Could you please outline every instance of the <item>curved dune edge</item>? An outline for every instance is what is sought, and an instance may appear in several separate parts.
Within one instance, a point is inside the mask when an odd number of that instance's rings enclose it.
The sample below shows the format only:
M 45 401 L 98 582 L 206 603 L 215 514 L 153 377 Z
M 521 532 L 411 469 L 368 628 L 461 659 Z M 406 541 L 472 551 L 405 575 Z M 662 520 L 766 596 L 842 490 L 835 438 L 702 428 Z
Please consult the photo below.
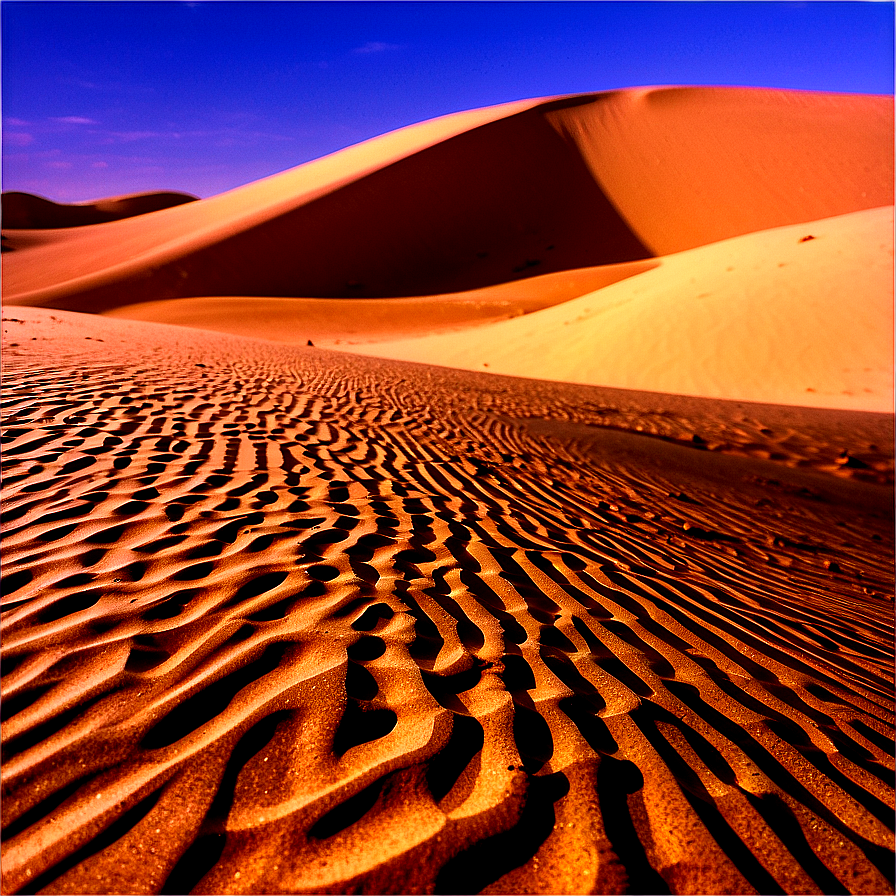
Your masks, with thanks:
M 223 296 L 172 299 L 118 306 L 103 312 L 104 316 L 190 327 L 293 344 L 305 344 L 308 339 L 323 347 L 367 343 L 445 331 L 456 331 L 529 313 L 552 306 L 654 268 L 660 262 L 649 260 L 553 273 L 456 294 L 388 299 L 364 299 L 266 298 L 254 296 Z
M 891 412 L 893 407 L 893 208 L 889 207 L 746 235 L 663 258 L 660 266 L 555 307 L 458 333 L 382 342 L 370 347 L 346 345 L 344 350 L 474 370 L 559 381 L 688 395 L 805 406 Z
M 183 192 L 161 191 L 137 193 L 78 203 L 59 203 L 35 194 L 13 191 L 0 193 L 3 228 L 12 230 L 31 229 L 41 230 L 88 226 L 142 215 L 198 201 L 198 197 Z
M 893 671 L 892 617 L 893 491 L 858 477 L 893 456 L 892 416 L 719 402 L 497 377 L 46 309 L 17 308 L 4 311 L 4 448 L 2 870 L 4 892 L 507 892 L 892 893 Z M 709 451 L 725 438 L 740 457 Z M 853 477 L 823 475 L 826 463 Z
M 154 214 L 66 232 L 11 231 L 4 265 L 5 295 L 19 303 L 99 312 L 126 302 L 215 295 L 350 297 L 416 296 L 476 289 L 542 272 L 619 263 L 676 252 L 750 232 L 886 205 L 893 201 L 892 104 L 889 98 L 740 88 L 643 88 L 586 95 L 532 100 L 451 115 L 405 128 L 221 195 Z

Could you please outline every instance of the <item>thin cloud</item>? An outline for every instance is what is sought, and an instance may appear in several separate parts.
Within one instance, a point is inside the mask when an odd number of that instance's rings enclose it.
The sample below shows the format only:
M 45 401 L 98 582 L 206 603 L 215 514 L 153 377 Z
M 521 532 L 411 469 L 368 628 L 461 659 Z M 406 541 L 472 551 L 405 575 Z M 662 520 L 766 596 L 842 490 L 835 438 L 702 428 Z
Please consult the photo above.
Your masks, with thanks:
M 219 145 L 253 145 L 259 141 L 293 141 L 295 136 L 229 127 L 208 130 L 126 131 L 94 131 L 102 145 L 109 145 L 119 143 L 131 143 L 144 140 L 167 140 L 200 139 L 229 141 Z
M 372 54 L 401 49 L 400 45 L 383 42 L 374 41 L 368 42 L 361 46 L 354 49 L 353 52 L 356 54 Z
M 152 131 L 131 131 L 117 132 L 113 131 L 106 133 L 105 138 L 101 142 L 105 144 L 120 143 L 128 143 L 140 140 L 170 136 L 178 137 L 180 134 L 167 134 L 162 132 Z
M 30 122 L 28 121 L 13 117 L 5 117 L 5 122 L 8 126 L 17 127 L 25 127 L 29 126 Z
M 34 137 L 32 134 L 24 132 L 15 132 L 13 133 L 8 133 L 3 136 L 3 141 L 7 146 L 22 147 L 27 146 L 34 142 Z
M 50 119 L 59 123 L 79 125 L 97 125 L 98 122 L 89 118 L 77 116 L 64 116 Z
M 105 82 L 101 83 L 86 80 L 65 78 L 59 78 L 58 83 L 69 86 L 74 86 L 84 90 L 130 94 L 152 94 L 156 92 L 154 87 L 146 85 L 129 84 L 121 82 Z

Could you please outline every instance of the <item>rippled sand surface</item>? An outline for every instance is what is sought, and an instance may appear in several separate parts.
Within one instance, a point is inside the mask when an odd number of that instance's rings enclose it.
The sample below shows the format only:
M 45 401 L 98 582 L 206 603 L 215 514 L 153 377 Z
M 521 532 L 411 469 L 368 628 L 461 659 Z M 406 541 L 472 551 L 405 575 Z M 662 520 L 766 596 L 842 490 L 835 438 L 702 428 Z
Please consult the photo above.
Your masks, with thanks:
M 4 309 L 4 565 L 2 609 L 3 890 L 10 893 L 475 893 L 887 893 L 893 890 L 893 416 L 697 399 L 499 377 L 47 309 Z

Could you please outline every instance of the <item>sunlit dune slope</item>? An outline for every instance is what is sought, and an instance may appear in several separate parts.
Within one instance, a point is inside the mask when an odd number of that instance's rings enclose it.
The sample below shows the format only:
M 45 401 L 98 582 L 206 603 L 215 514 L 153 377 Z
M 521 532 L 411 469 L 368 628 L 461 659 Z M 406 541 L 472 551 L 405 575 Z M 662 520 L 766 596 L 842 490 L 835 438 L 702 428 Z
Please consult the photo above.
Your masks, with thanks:
M 345 347 L 378 356 L 560 381 L 796 405 L 891 412 L 893 400 L 893 208 L 882 208 L 745 235 L 665 257 L 657 267 L 562 304 L 463 332 Z
M 366 344 L 439 332 L 464 330 L 470 326 L 515 317 L 560 303 L 658 266 L 658 260 L 646 260 L 562 271 L 454 294 L 401 298 L 337 299 L 242 296 L 215 296 L 166 299 L 119 306 L 103 312 L 107 316 L 180 325 L 287 343 L 305 344 L 310 338 L 315 345 Z
M 604 192 L 639 238 L 658 256 L 751 232 L 893 203 L 893 97 L 758 89 L 678 87 L 616 97 L 603 106 L 593 101 L 580 109 L 556 107 L 544 115 L 566 140 L 573 142 Z
M 889 98 L 741 88 L 643 88 L 516 103 L 452 115 L 412 126 L 221 195 L 154 214 L 76 230 L 10 232 L 4 266 L 6 298 L 17 303 L 91 311 L 147 300 L 208 295 L 355 297 L 417 296 L 462 291 L 565 269 L 617 263 L 675 252 L 745 233 L 892 203 L 892 102 Z
M 182 192 L 152 192 L 133 194 L 88 202 L 66 204 L 58 203 L 41 196 L 23 192 L 9 191 L 0 195 L 0 207 L 3 229 L 53 229 L 85 226 L 133 217 L 197 201 L 198 197 Z

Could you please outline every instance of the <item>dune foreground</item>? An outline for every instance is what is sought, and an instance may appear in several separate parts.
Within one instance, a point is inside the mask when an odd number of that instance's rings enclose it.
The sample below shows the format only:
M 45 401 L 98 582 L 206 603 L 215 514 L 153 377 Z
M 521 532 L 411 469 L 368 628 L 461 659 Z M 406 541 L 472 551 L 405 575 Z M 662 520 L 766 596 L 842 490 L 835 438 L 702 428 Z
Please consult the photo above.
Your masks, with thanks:
M 427 121 L 219 196 L 76 226 L 4 230 L 2 703 L 2 889 L 4 893 L 506 893 L 873 894 L 894 893 L 894 420 L 892 404 L 892 99 L 761 90 L 664 88 L 528 101 Z
M 892 877 L 892 419 L 886 415 L 815 411 L 569 386 L 432 368 L 155 325 L 22 307 L 4 312 L 5 478 L 3 872 L 6 892 L 494 892 L 885 893 Z

